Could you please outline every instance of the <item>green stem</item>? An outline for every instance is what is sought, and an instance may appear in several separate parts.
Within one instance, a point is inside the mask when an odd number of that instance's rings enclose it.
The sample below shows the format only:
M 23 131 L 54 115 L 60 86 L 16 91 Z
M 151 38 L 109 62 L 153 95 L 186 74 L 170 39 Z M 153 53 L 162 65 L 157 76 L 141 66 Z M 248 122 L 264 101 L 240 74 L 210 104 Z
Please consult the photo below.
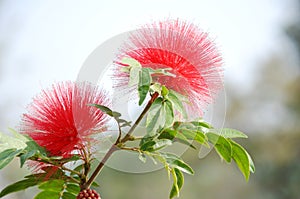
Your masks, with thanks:
M 70 169 L 64 166 L 62 166 L 61 169 L 66 171 L 70 171 L 68 172 L 78 175 L 79 176 L 82 174 L 80 172 Z
M 124 138 L 120 140 L 120 138 L 119 136 L 116 142 L 109 150 L 104 157 L 95 170 L 87 182 L 81 185 L 81 190 L 88 189 L 96 178 L 104 166 L 106 162 L 113 153 L 119 149 L 117 146 L 117 145 L 121 143 L 125 143 L 126 141 L 130 140 L 131 136 L 135 129 L 146 114 L 147 112 L 150 108 L 153 102 L 158 98 L 159 94 L 159 93 L 156 92 L 151 95 L 151 98 L 146 106 L 138 118 L 128 132 Z
M 128 147 L 122 147 L 119 149 L 124 150 L 131 151 L 140 152 L 140 149 L 135 147 L 132 148 Z

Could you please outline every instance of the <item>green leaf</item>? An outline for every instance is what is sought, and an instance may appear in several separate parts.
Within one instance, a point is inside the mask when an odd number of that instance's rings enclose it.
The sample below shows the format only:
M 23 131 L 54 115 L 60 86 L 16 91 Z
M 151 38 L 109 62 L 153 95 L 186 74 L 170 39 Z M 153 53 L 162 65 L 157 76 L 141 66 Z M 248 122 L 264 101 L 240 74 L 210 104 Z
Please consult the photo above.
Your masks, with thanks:
M 170 193 L 169 197 L 170 199 L 176 197 L 176 196 L 179 197 L 179 192 L 182 187 L 184 183 L 184 177 L 182 173 L 179 169 L 175 168 L 172 170 L 173 180 L 173 185 L 171 190 Z
M 176 141 L 183 144 L 188 146 L 194 149 L 196 149 L 196 147 L 192 145 L 189 141 L 183 134 L 179 133 L 177 133 L 176 136 L 175 142 Z
M 255 166 L 253 161 L 250 155 L 246 150 L 245 152 L 247 153 L 250 165 L 250 171 L 251 173 L 255 173 Z
M 223 158 L 226 162 L 230 163 L 231 162 L 232 154 L 232 147 L 230 142 L 225 138 L 217 134 L 213 133 L 207 133 L 206 136 L 207 136 L 209 141 L 213 144 L 215 149 L 221 158 Z
M 71 183 L 67 184 L 66 191 L 68 191 L 68 192 L 76 195 L 80 192 L 80 188 L 78 184 L 69 184 Z
M 36 199 L 60 199 L 60 193 L 51 191 L 43 191 L 39 193 L 33 198 Z
M 149 86 L 145 85 L 141 86 L 138 87 L 139 101 L 139 106 L 141 106 L 145 99 L 147 95 L 149 90 Z
M 176 121 L 173 126 L 173 128 L 178 130 L 185 129 L 193 130 L 193 131 L 198 129 L 198 128 L 194 126 L 191 122 L 182 122 Z
M 37 187 L 40 189 L 50 191 L 57 192 L 61 192 L 63 189 L 64 185 L 64 181 L 63 180 L 59 180 L 57 179 L 55 180 L 50 180 L 42 183 Z
M 127 127 L 125 126 L 131 127 L 131 121 L 127 121 L 123 119 L 117 119 L 117 121 L 120 125 L 120 127 Z
M 171 73 L 167 71 L 171 71 L 174 69 L 170 68 L 161 68 L 159 69 L 154 70 L 152 69 L 150 70 L 151 74 L 155 74 L 167 76 L 176 77 L 176 75 L 172 73 Z
M 192 130 L 186 129 L 180 129 L 179 133 L 180 133 L 186 137 L 187 139 L 191 140 L 195 140 L 197 142 L 206 146 L 209 146 L 207 142 L 207 138 L 206 135 L 199 131 Z
M 45 156 L 47 156 L 47 152 L 45 148 L 42 147 L 33 140 L 32 139 L 26 142 L 27 147 L 24 149 L 29 152 L 30 151 L 34 151 L 38 154 Z
M 205 146 L 209 147 L 208 142 L 207 144 L 208 139 L 206 135 L 202 132 L 200 131 L 196 131 L 196 135 L 194 140 L 201 144 L 205 145 Z
M 144 101 L 149 91 L 152 80 L 149 70 L 147 68 L 143 68 L 140 72 L 139 70 L 138 88 L 139 98 L 139 105 L 141 105 Z
M 163 99 L 160 97 L 158 97 L 152 104 L 148 112 L 147 117 L 146 125 L 149 124 L 152 119 L 152 117 L 156 114 L 157 110 L 161 108 L 163 103 Z
M 153 147 L 154 150 L 159 150 L 167 146 L 172 145 L 172 141 L 168 139 L 160 139 L 159 141 L 158 139 Z
M 161 88 L 161 94 L 164 98 L 165 97 L 169 94 L 169 90 L 163 85 Z
M 174 117 L 173 106 L 171 102 L 167 100 L 165 102 L 164 100 L 163 107 L 164 114 L 163 114 L 165 118 L 165 123 L 164 127 L 167 127 L 172 125 L 174 121 Z
M 214 128 L 212 127 L 213 126 L 208 123 L 202 120 L 198 121 L 196 121 L 190 122 L 197 127 L 202 128 L 202 127 L 208 129 Z
M 24 164 L 26 161 L 27 160 L 32 157 L 36 154 L 36 151 L 28 151 L 30 152 L 26 152 L 20 156 L 20 167 L 22 168 Z
M 68 192 L 64 192 L 61 199 L 76 199 L 77 195 L 79 192 L 75 195 L 73 195 L 73 194 Z
M 147 135 L 145 136 L 141 139 L 141 140 L 139 144 L 139 146 L 141 146 L 150 141 L 156 138 L 155 137 L 154 135 L 152 136 Z
M 156 142 L 153 140 L 151 140 L 145 143 L 140 146 L 140 150 L 145 151 L 153 151 L 153 146 L 154 146 Z
M 29 139 L 26 135 L 24 135 L 11 128 L 8 128 L 8 130 L 15 136 L 13 137 L 19 140 L 23 141 L 24 144 L 25 143 L 30 140 Z M 21 145 L 24 146 L 23 144 Z M 16 148 L 18 148 L 17 146 Z
M 3 151 L 0 154 L 0 169 L 1 169 L 8 165 L 16 156 L 22 152 L 22 149 L 7 149 Z
M 114 117 L 113 111 L 109 108 L 105 106 L 97 104 L 88 104 L 88 106 L 92 106 L 97 108 L 101 110 L 103 112 L 112 117 Z
M 163 148 L 172 144 L 172 141 L 167 139 L 161 139 L 159 140 L 151 140 L 143 144 L 140 148 L 140 150 L 144 151 L 148 151 L 151 152 L 159 150 Z
M 114 111 L 113 111 L 109 108 L 105 106 L 97 104 L 88 104 L 89 106 L 93 106 L 99 109 L 103 112 L 112 117 L 116 120 L 120 127 L 124 127 L 129 126 L 129 127 L 131 126 L 131 122 L 120 118 L 121 117 L 121 113 Z
M 137 60 L 130 57 L 124 57 L 123 59 L 122 57 L 121 63 L 122 63 L 131 67 L 143 67 L 141 65 Z
M 140 80 L 139 74 L 142 68 L 140 67 L 131 67 L 130 72 L 129 81 L 128 86 L 133 86 L 138 84 L 139 82 L 139 78 Z
M 170 167 L 179 169 L 179 170 L 188 174 L 193 175 L 194 173 L 193 169 L 181 159 L 177 156 L 173 154 L 169 153 L 162 153 L 161 156 L 163 156 Z
M 27 189 L 27 188 L 32 187 L 38 185 L 41 181 L 38 180 L 34 178 L 27 178 L 29 179 L 22 180 L 12 184 L 6 187 L 2 190 L 0 194 L 0 198 L 11 193 L 16 192 Z
M 161 110 L 163 101 L 162 98 L 158 97 L 153 103 L 147 115 L 146 126 L 147 131 L 148 135 L 155 135 L 157 130 L 164 124 L 164 119 L 162 115 L 161 114 Z
M 183 95 L 173 90 L 169 90 L 169 95 L 168 95 L 169 97 L 171 93 L 173 95 L 177 98 L 178 98 L 179 101 L 187 103 L 191 103 L 189 101 L 188 96 Z
M 216 130 L 220 132 L 220 136 L 221 135 L 226 138 L 247 138 L 249 137 L 242 132 L 234 129 L 224 128 L 222 129 Z
M 139 80 L 139 72 L 141 71 L 142 67 L 140 63 L 136 60 L 132 58 L 128 57 L 124 57 L 121 61 L 122 64 L 127 65 L 129 66 L 127 67 L 122 67 L 121 70 L 123 72 L 129 73 L 129 80 L 128 85 L 131 86 L 138 84 Z
M 178 159 L 175 160 L 167 159 L 168 164 L 172 167 L 176 168 L 188 174 L 193 175 L 194 173 L 193 169 L 183 161 Z
M 26 145 L 25 141 L 26 137 L 22 136 L 16 132 L 14 130 L 15 136 L 15 137 L 10 136 L 6 135 L 5 134 L 0 132 L 0 152 L 1 152 L 7 149 L 14 149 L 12 148 L 19 149 L 23 149 L 27 146 Z
M 170 89 L 167 97 L 169 101 L 173 104 L 175 110 L 176 110 L 185 118 L 187 118 L 187 114 L 182 102 L 178 96 L 175 91 L 171 90 Z
M 235 142 L 231 140 L 232 150 L 232 157 L 236 163 L 238 167 L 244 176 L 247 181 L 248 181 L 250 174 L 250 163 L 248 154 L 244 148 Z
M 41 159 L 48 159 L 46 149 L 37 144 L 35 141 L 30 138 L 29 141 L 26 142 L 27 147 L 22 151 L 22 155 L 20 157 L 20 166 L 23 167 L 24 163 L 29 159 L 35 156 L 40 158 Z M 52 158 L 54 158 L 53 156 Z
M 100 185 L 95 181 L 90 185 L 93 187 L 99 187 Z
M 112 111 L 112 114 L 114 118 L 118 118 L 121 117 L 121 113 L 114 111 Z
M 158 137 L 158 139 L 166 139 L 173 140 L 177 134 L 177 131 L 169 128 L 165 128 L 167 129 L 163 129 L 163 130 Z

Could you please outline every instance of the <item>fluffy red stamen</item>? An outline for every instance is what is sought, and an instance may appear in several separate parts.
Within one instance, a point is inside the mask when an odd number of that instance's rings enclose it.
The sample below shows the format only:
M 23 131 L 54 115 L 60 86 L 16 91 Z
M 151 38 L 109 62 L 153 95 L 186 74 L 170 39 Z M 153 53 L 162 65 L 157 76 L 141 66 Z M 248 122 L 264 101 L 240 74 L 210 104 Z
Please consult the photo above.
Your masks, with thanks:
M 107 117 L 106 115 L 94 107 L 88 106 L 88 104 L 93 103 L 107 105 L 108 101 L 104 92 L 88 83 L 78 83 L 66 82 L 53 85 L 52 89 L 42 91 L 42 93 L 35 98 L 28 108 L 28 113 L 23 115 L 21 127 L 21 132 L 28 135 L 40 145 L 48 150 L 52 156 L 60 156 L 67 157 L 86 146 L 87 142 L 92 140 L 88 137 L 96 132 L 103 131 Z
M 187 96 L 192 105 L 189 108 L 197 111 L 201 116 L 207 105 L 212 102 L 217 92 L 223 85 L 222 81 L 223 77 L 221 64 L 222 60 L 220 55 L 214 43 L 209 39 L 208 34 L 192 24 L 184 21 L 176 20 L 168 20 L 147 25 L 131 34 L 127 43 L 121 48 L 119 58 L 126 57 L 130 57 L 135 59 L 141 63 L 143 67 L 149 67 L 154 69 L 163 68 L 171 68 L 171 72 L 177 76 L 173 77 L 164 75 L 155 76 L 154 80 L 182 94 Z M 116 86 L 125 86 L 128 82 L 128 76 L 119 70 L 122 66 L 118 64 L 118 72 L 115 74 Z

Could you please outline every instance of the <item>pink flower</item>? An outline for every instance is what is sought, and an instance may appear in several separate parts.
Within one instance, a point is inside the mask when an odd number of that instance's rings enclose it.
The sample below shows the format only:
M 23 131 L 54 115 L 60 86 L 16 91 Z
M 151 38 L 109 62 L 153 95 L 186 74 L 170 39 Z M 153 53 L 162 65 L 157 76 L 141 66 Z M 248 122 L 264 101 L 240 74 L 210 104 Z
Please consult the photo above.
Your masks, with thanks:
M 40 145 L 40 146 L 45 147 L 52 156 L 59 156 L 68 157 L 88 146 L 92 139 L 90 136 L 96 133 L 102 132 L 105 128 L 105 124 L 107 116 L 98 109 L 94 107 L 88 106 L 88 104 L 93 103 L 101 104 L 107 106 L 108 102 L 104 92 L 97 87 L 87 83 L 82 83 L 64 82 L 62 83 L 54 84 L 51 89 L 42 91 L 33 101 L 28 108 L 28 113 L 23 115 L 21 127 L 21 132 L 28 135 Z
M 127 43 L 121 48 L 119 58 L 128 57 L 134 58 L 141 63 L 143 67 L 149 67 L 153 69 L 166 68 L 171 68 L 171 72 L 177 76 L 173 77 L 164 75 L 155 76 L 154 80 L 179 93 L 187 96 L 192 105 L 188 108 L 201 115 L 208 104 L 212 102 L 217 92 L 223 85 L 222 63 L 222 59 L 215 45 L 209 38 L 207 33 L 203 31 L 193 24 L 179 20 L 168 20 L 146 25 L 142 28 L 137 30 L 131 34 Z M 119 70 L 123 65 L 119 65 L 115 77 L 117 86 L 125 86 L 128 82 L 128 74 L 123 73 Z

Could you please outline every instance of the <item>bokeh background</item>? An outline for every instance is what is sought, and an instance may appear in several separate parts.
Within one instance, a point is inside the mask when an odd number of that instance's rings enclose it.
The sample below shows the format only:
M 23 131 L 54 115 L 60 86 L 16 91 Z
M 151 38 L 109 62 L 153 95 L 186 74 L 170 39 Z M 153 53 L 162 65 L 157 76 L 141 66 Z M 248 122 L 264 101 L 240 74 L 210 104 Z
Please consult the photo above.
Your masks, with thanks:
M 63 80 L 75 80 L 83 62 L 96 47 L 106 40 L 117 34 L 134 29 L 141 25 L 150 21 L 172 17 L 178 17 L 193 21 L 211 34 L 218 44 L 223 54 L 225 63 L 226 114 L 225 126 L 240 129 L 250 136 L 243 144 L 253 156 L 256 164 L 256 171 L 247 184 L 236 167 L 222 162 L 214 152 L 199 160 L 197 151 L 189 150 L 183 155 L 184 159 L 192 165 L 196 172 L 195 176 L 187 176 L 180 198 L 185 199 L 226 199 L 240 198 L 249 199 L 296 199 L 300 197 L 300 27 L 300 0 L 235 0 L 219 1 L 215 0 L 183 1 L 167 0 L 119 1 L 34 1 L 0 0 L 0 131 L 8 133 L 7 127 L 17 128 L 22 114 L 33 97 L 43 88 L 47 88 L 51 83 Z M 97 179 L 100 184 L 99 191 L 104 199 L 139 199 L 168 198 L 170 183 L 164 170 L 143 174 L 130 174 L 117 171 L 106 167 Z M 0 172 L 0 189 L 11 183 L 21 179 L 29 171 L 25 168 L 20 170 L 17 159 Z M 7 196 L 6 199 L 32 198 L 36 190 L 30 189 L 25 191 Z

